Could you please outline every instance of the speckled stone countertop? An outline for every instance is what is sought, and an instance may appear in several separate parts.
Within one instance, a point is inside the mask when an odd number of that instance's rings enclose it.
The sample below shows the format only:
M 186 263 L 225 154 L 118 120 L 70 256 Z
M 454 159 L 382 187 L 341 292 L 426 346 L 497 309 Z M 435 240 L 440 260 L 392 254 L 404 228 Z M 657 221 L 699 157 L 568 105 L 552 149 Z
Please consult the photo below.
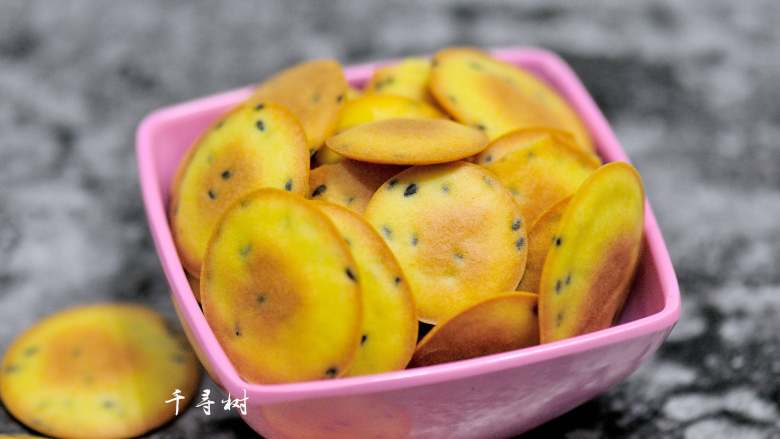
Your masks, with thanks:
M 105 300 L 127 300 L 146 303 L 173 317 L 166 286 L 148 234 L 139 194 L 134 155 L 134 128 L 143 115 L 156 107 L 251 83 L 285 66 L 307 58 L 333 56 L 347 63 L 426 52 L 456 43 L 486 46 L 539 45 L 559 52 L 572 65 L 605 112 L 642 175 L 677 269 L 683 296 L 683 318 L 653 361 L 608 393 L 528 434 L 532 438 L 780 438 L 780 25 L 780 3 L 775 1 L 641 2 L 531 2 L 519 7 L 506 2 L 383 2 L 351 1 L 261 2 L 41 1 L 19 0 L 0 3 L 0 322 L 0 347 L 4 350 L 14 335 L 40 317 L 71 304 Z M 149 437 L 250 437 L 252 433 L 237 417 L 190 410 Z M 0 408 L 0 433 L 25 430 Z M 206 380 L 201 387 L 217 388 Z

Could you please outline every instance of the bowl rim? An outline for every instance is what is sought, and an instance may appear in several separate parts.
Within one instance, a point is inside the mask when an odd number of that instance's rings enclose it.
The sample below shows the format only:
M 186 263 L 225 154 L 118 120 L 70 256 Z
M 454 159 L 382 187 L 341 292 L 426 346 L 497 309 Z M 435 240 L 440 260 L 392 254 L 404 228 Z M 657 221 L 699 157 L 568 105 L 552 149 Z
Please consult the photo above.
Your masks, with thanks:
M 282 384 L 256 384 L 247 382 L 240 377 L 218 342 L 192 292 L 176 250 L 167 219 L 167 212 L 155 167 L 154 150 L 154 133 L 175 121 L 219 108 L 225 108 L 249 96 L 253 86 L 249 86 L 161 108 L 150 113 L 139 124 L 136 134 L 136 153 L 142 196 L 150 231 L 164 272 L 171 288 L 171 297 L 179 316 L 191 330 L 190 334 L 211 366 L 212 377 L 230 393 L 239 394 L 244 390 L 253 402 L 264 403 L 390 391 L 405 388 L 467 378 L 528 365 L 611 345 L 650 334 L 671 330 L 680 315 L 680 299 L 678 282 L 667 248 L 649 202 L 645 198 L 645 225 L 646 255 L 650 256 L 657 272 L 664 301 L 663 308 L 656 313 L 602 330 L 547 344 L 450 363 L 363 376 Z M 538 71 L 574 108 L 589 129 L 600 154 L 607 161 L 629 161 L 608 122 L 572 69 L 557 55 L 544 49 L 525 47 L 509 47 L 490 50 L 499 59 Z M 383 61 L 347 66 L 344 73 L 351 84 L 364 82 L 376 67 L 395 60 Z

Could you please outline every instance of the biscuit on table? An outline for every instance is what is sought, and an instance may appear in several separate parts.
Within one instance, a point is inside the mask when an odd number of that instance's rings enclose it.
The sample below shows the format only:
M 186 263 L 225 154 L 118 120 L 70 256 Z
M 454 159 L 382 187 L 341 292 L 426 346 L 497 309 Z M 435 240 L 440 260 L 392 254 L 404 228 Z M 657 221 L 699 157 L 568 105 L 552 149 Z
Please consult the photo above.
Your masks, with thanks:
M 137 436 L 156 428 L 174 417 L 175 407 L 167 403 L 175 389 L 181 390 L 180 411 L 185 408 L 196 389 L 200 374 L 197 360 L 183 335 L 172 327 L 155 311 L 141 306 L 126 304 L 102 304 L 77 307 L 58 312 L 40 321 L 14 340 L 3 357 L 0 379 L 0 395 L 6 408 L 21 422 L 32 429 L 51 436 L 92 438 Z

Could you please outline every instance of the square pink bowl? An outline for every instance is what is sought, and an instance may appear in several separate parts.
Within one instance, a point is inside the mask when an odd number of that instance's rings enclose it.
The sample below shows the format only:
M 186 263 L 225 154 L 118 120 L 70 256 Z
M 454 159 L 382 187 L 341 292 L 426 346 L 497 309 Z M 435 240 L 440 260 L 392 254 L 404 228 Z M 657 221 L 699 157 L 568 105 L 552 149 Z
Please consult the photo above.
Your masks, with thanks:
M 248 395 L 248 412 L 243 419 L 256 431 L 268 437 L 500 437 L 522 433 L 581 404 L 624 379 L 655 352 L 668 335 L 679 316 L 680 299 L 676 276 L 650 205 L 646 203 L 645 233 L 646 245 L 634 285 L 619 324 L 608 329 L 549 344 L 449 364 L 353 378 L 275 385 L 250 384 L 241 379 L 218 343 L 192 293 L 175 248 L 166 215 L 169 185 L 185 149 L 218 117 L 252 92 L 248 87 L 161 109 L 144 118 L 137 131 L 137 155 L 142 193 L 151 233 L 170 287 L 173 303 L 191 344 L 211 377 L 231 395 Z M 604 161 L 629 161 L 606 120 L 572 70 L 556 54 L 533 48 L 513 48 L 493 51 L 498 58 L 523 67 L 547 81 L 567 99 L 585 121 Z M 348 67 L 345 72 L 351 84 L 361 86 L 379 63 Z

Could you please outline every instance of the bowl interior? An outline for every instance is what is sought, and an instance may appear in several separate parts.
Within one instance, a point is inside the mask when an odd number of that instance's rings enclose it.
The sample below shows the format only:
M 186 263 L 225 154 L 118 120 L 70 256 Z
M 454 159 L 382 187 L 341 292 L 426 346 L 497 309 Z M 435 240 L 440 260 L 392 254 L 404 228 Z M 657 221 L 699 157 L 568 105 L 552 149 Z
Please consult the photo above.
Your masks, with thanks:
M 175 251 L 163 251 L 172 248 L 172 239 L 166 214 L 170 186 L 180 161 L 187 150 L 207 128 L 238 102 L 250 95 L 252 89 L 248 87 L 162 109 L 150 115 L 139 130 L 139 162 L 143 191 L 153 236 L 173 289 L 178 309 L 182 303 L 189 304 L 183 312 L 179 309 L 180 314 L 199 313 L 197 317 L 187 316 L 186 321 L 194 319 L 201 322 L 194 327 L 209 330 L 186 282 L 173 282 L 171 270 L 180 271 L 175 277 L 183 278 L 183 269 Z M 617 326 L 605 331 L 618 331 L 626 324 L 663 312 L 672 313 L 663 323 L 669 326 L 676 320 L 677 307 L 676 283 L 666 250 L 650 208 L 646 204 L 645 245 L 632 289 Z M 533 49 L 495 51 L 498 57 L 527 69 L 552 85 L 569 101 L 582 117 L 592 134 L 600 155 L 606 161 L 627 160 L 603 116 L 566 65 L 550 53 Z M 366 64 L 346 69 L 347 78 L 352 85 L 360 87 L 367 81 L 377 64 Z M 213 333 L 204 338 L 196 334 L 196 341 L 213 340 Z M 230 368 L 222 378 L 235 376 L 234 368 Z M 225 359 L 221 351 L 217 357 Z M 166 261 L 174 261 L 172 267 Z M 360 377 L 347 380 L 361 380 Z

